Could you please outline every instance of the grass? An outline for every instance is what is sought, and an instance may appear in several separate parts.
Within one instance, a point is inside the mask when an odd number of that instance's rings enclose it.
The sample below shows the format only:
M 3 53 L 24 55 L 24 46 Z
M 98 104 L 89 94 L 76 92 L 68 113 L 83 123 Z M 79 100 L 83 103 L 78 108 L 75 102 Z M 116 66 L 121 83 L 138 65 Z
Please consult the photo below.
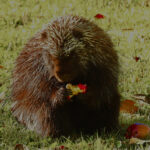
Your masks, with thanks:
M 111 37 L 115 46 L 116 51 L 118 52 L 120 64 L 119 89 L 123 100 L 124 99 L 131 99 L 131 96 L 137 93 L 150 94 L 150 76 L 149 78 L 150 70 L 149 68 L 150 64 L 150 34 L 149 30 L 150 20 L 149 18 L 150 14 L 150 0 L 144 0 L 88 0 L 40 0 L 42 1 L 34 0 L 0 0 L 0 66 L 4 66 L 0 70 L 0 99 L 4 99 L 0 104 L 0 150 L 13 150 L 17 144 L 23 144 L 26 149 L 34 150 L 38 149 L 47 150 L 53 149 L 58 150 L 64 147 L 59 147 L 64 145 L 65 149 L 74 150 L 108 150 L 127 149 L 131 150 L 138 149 L 142 150 L 150 148 L 149 145 L 129 145 L 127 140 L 123 137 L 127 126 L 135 122 L 142 122 L 150 125 L 150 106 L 147 104 L 141 107 L 139 112 L 133 115 L 121 114 L 120 117 L 120 125 L 124 124 L 118 132 L 110 135 L 101 134 L 103 136 L 94 135 L 90 137 L 86 137 L 82 136 L 75 140 L 63 137 L 59 139 L 43 138 L 28 130 L 16 121 L 11 114 L 10 109 L 11 104 L 10 97 L 11 74 L 15 60 L 23 46 L 30 37 L 46 23 L 47 23 L 53 18 L 64 15 L 71 14 L 81 15 L 95 22 L 107 32 Z M 93 17 L 98 13 L 104 14 L 105 18 L 99 20 Z M 134 57 L 141 57 L 137 63 L 134 58 Z

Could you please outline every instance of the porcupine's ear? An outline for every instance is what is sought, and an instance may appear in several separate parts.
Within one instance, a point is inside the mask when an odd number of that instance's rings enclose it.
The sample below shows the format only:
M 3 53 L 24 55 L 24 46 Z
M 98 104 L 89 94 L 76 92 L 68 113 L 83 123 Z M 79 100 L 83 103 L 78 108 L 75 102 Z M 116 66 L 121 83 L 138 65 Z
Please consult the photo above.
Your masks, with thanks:
M 74 27 L 72 32 L 73 36 L 77 39 L 81 39 L 83 37 L 83 33 L 81 28 L 79 26 L 75 26 L 77 27 Z

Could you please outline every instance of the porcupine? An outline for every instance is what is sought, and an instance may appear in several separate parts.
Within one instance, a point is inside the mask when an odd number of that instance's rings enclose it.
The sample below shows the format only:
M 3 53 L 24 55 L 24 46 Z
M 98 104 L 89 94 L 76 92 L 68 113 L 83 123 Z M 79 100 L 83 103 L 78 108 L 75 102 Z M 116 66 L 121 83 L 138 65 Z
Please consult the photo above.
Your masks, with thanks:
M 31 130 L 33 130 L 43 136 L 48 136 L 57 137 L 61 135 L 70 135 L 73 131 L 77 132 L 79 131 L 85 133 L 92 133 L 96 131 L 100 132 L 105 128 L 107 132 L 117 127 L 118 123 L 118 119 L 120 102 L 120 98 L 117 87 L 118 81 L 118 71 L 119 73 L 118 57 L 114 49 L 110 37 L 102 29 L 92 22 L 82 17 L 69 15 L 57 18 L 48 24 L 31 38 L 27 43 L 16 60 L 16 64 L 13 73 L 12 96 L 13 103 L 12 106 L 12 112 L 19 122 L 27 126 Z M 83 94 L 78 94 L 69 100 L 66 98 L 69 92 L 66 89 L 66 83 L 76 84 L 83 83 L 87 85 L 87 92 Z

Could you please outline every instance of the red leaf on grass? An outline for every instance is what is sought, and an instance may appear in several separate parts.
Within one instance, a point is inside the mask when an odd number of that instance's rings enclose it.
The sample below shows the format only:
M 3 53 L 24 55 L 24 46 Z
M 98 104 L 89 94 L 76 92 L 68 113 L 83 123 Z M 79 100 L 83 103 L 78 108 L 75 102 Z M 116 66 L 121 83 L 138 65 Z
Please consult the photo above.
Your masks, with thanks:
M 134 58 L 137 63 L 140 59 L 140 57 L 136 57 L 138 56 L 134 57 Z
M 96 16 L 95 14 L 95 18 L 99 19 L 103 19 L 104 17 L 105 16 L 101 14 L 97 14 Z
M 62 144 L 60 147 L 61 150 L 65 148 L 64 144 L 63 146 Z

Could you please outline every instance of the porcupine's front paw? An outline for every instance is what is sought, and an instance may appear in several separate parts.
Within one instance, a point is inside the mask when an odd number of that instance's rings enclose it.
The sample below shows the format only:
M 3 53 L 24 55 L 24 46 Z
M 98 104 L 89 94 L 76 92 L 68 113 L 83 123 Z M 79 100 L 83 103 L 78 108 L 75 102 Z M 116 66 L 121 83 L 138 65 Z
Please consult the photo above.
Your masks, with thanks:
M 62 87 L 58 90 L 58 94 L 60 98 L 61 96 L 63 100 L 69 99 L 68 98 L 71 94 L 72 96 L 72 91 L 70 89 L 66 89 L 66 87 Z
M 68 102 L 68 97 L 71 93 L 72 92 L 64 87 L 66 86 L 63 86 L 58 89 L 57 90 L 55 93 L 55 95 L 52 101 L 54 107 L 56 103 L 57 107 L 58 105 L 62 105 L 67 102 Z

